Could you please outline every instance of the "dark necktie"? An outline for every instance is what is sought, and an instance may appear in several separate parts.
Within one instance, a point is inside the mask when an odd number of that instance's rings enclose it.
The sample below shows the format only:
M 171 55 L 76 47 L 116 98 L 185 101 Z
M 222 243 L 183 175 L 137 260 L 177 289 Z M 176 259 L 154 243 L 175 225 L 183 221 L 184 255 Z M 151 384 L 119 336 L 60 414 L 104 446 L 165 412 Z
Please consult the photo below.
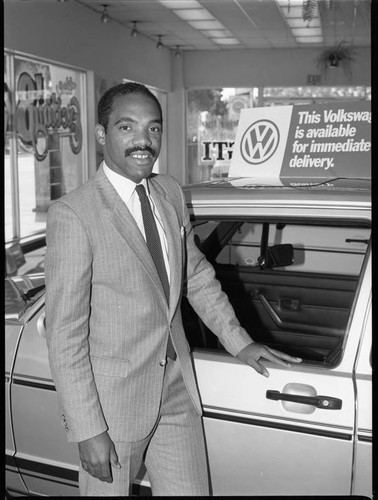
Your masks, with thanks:
M 169 304 L 169 297 L 170 287 L 167 274 L 162 249 L 155 218 L 152 212 L 151 206 L 147 196 L 143 185 L 136 185 L 136 191 L 140 200 L 147 245 L 153 260 L 162 284 L 168 304 Z M 167 356 L 172 359 L 176 359 L 176 355 L 170 335 L 169 334 L 167 348 Z

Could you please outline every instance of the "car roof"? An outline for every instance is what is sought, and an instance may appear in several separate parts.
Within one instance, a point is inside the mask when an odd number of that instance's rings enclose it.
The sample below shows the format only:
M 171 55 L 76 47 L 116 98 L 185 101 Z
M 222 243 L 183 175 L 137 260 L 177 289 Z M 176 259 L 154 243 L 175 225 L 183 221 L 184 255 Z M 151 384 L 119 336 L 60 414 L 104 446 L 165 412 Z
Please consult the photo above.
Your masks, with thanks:
M 286 186 L 279 181 L 269 180 L 262 180 L 254 178 L 224 178 L 217 180 L 200 182 L 186 185 L 183 189 L 189 206 L 218 203 L 226 205 L 236 203 L 253 205 L 257 203 L 282 203 L 287 204 L 306 203 L 313 206 L 329 204 L 333 206 L 337 205 L 370 209 L 371 205 L 371 179 L 345 178 L 313 180 L 309 183 L 302 179 L 291 179 Z

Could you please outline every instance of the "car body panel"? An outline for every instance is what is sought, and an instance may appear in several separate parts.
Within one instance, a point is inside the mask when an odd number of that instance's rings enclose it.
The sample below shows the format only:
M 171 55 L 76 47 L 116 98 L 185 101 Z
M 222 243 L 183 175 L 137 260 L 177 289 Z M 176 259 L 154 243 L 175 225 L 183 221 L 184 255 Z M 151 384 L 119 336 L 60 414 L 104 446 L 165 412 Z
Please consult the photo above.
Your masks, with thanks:
M 358 357 L 355 368 L 356 380 L 356 419 L 357 423 L 355 431 L 355 455 L 354 481 L 352 493 L 371 497 L 372 487 L 372 479 L 373 475 L 372 466 L 373 461 L 372 452 L 372 418 L 373 414 L 372 403 L 372 354 L 371 350 L 372 334 L 372 310 L 371 300 L 367 309 L 359 349 Z
M 242 495 L 259 496 L 264 495 L 289 496 L 309 494 L 328 495 L 336 486 L 340 495 L 348 495 L 350 490 L 350 473 L 352 461 L 352 453 L 348 442 L 334 439 L 330 448 L 329 438 L 322 439 L 318 436 L 287 431 L 239 423 L 230 423 L 224 420 L 209 420 L 205 418 L 204 423 L 209 456 L 211 482 L 214 495 Z M 227 456 L 219 453 L 219 439 L 227 452 Z M 288 462 L 286 449 L 292 451 Z M 309 466 L 313 467 L 309 484 Z M 311 460 L 307 457 L 311 453 Z

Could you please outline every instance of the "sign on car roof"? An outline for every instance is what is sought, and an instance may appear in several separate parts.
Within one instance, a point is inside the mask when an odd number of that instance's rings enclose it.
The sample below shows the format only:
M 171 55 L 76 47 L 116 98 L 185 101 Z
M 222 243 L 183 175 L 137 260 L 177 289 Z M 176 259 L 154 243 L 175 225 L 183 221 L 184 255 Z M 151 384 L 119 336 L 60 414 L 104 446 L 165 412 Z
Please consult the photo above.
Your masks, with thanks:
M 309 185 L 337 178 L 371 179 L 371 104 L 367 101 L 355 101 L 321 104 L 309 106 L 305 105 L 285 106 L 243 109 L 240 116 L 229 174 L 229 177 L 247 177 L 268 180 L 284 185 Z

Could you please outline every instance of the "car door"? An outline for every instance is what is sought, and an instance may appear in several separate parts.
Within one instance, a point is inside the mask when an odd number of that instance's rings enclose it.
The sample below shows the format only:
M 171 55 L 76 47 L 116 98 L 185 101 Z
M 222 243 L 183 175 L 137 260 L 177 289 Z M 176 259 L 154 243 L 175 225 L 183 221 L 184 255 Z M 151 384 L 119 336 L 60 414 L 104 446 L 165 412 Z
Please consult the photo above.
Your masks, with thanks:
M 11 398 L 12 417 L 15 446 L 15 460 L 19 469 L 22 479 L 30 494 L 39 494 L 51 496 L 78 496 L 78 467 L 79 461 L 77 447 L 72 443 L 68 443 L 61 421 L 58 401 L 49 366 L 44 324 L 44 296 L 43 294 L 21 319 L 23 324 L 22 334 L 19 341 L 16 358 L 12 375 Z
M 204 423 L 213 495 L 341 495 L 360 494 L 367 489 L 362 487 L 364 480 L 360 475 L 357 484 L 353 483 L 353 472 L 356 466 L 354 445 L 356 429 L 355 411 L 356 393 L 355 366 L 362 333 L 365 329 L 371 285 L 370 260 L 365 258 L 353 295 L 344 336 L 334 346 L 339 350 L 334 362 L 328 362 L 328 358 L 334 356 L 332 348 L 323 362 L 306 357 L 307 343 L 303 363 L 288 368 L 267 362 L 263 362 L 270 372 L 270 378 L 263 377 L 222 350 L 212 347 L 194 347 L 194 358 L 196 373 L 204 410 Z M 358 455 L 363 458 L 363 464 L 367 459 L 366 442 L 369 438 L 369 424 L 360 416 Z M 358 382 L 361 394 L 361 405 L 369 397 L 362 370 Z M 318 306 L 318 316 L 324 316 L 323 308 L 327 307 L 327 297 L 324 305 Z M 278 337 L 282 340 L 285 332 L 280 331 Z M 201 331 L 202 339 L 209 333 Z M 311 339 L 314 329 L 305 339 Z M 300 331 L 296 333 L 291 339 L 299 337 Z M 357 472 L 361 472 L 361 466 L 357 463 Z M 332 275 L 332 279 L 339 280 L 336 275 Z M 294 285 L 297 293 L 300 287 Z M 286 346 L 290 352 L 290 342 Z

